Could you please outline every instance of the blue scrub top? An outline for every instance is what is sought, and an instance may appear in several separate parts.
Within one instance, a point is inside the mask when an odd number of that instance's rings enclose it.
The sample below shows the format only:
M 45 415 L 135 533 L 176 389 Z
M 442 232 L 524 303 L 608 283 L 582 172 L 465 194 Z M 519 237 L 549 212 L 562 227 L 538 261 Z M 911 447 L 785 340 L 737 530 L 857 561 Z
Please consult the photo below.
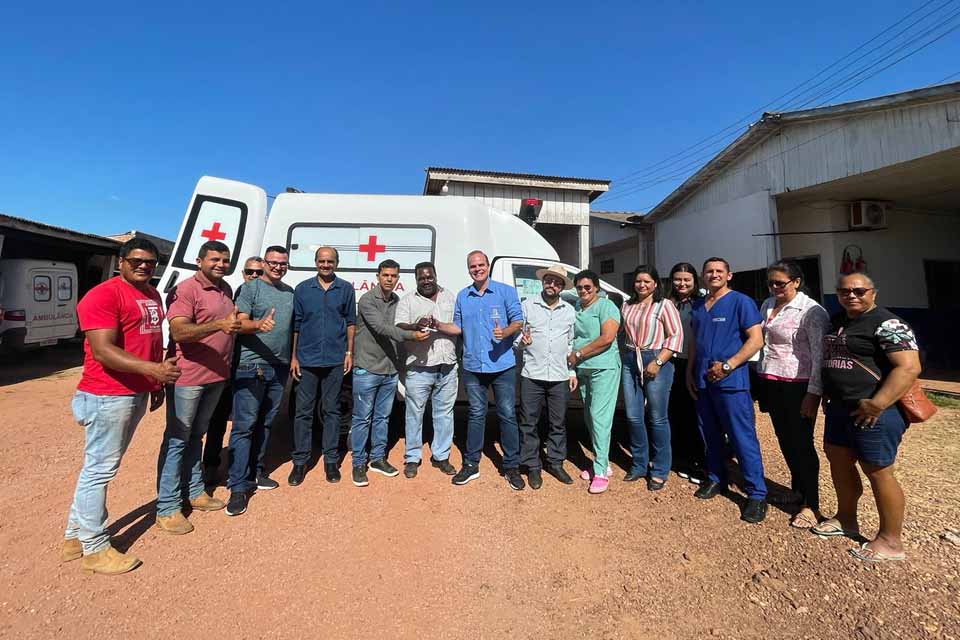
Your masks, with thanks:
M 481 295 L 472 284 L 458 293 L 455 304 L 453 323 L 462 329 L 463 346 L 462 365 L 465 370 L 477 373 L 493 373 L 503 371 L 515 366 L 516 361 L 511 337 L 497 342 L 493 337 L 493 314 L 495 308 L 500 328 L 506 328 L 510 323 L 523 320 L 520 302 L 515 288 L 500 282 L 489 280 L 486 288 Z
M 711 363 L 725 361 L 737 353 L 746 341 L 746 330 L 763 322 L 755 301 L 738 291 L 730 291 L 718 300 L 708 311 L 705 306 L 705 299 L 699 299 L 693 303 L 692 314 L 692 322 L 696 343 L 696 351 L 694 364 L 694 379 L 698 388 L 703 389 L 708 385 L 705 375 Z M 748 366 L 744 363 L 719 382 L 709 383 L 711 387 L 734 390 L 746 390 L 750 389 Z

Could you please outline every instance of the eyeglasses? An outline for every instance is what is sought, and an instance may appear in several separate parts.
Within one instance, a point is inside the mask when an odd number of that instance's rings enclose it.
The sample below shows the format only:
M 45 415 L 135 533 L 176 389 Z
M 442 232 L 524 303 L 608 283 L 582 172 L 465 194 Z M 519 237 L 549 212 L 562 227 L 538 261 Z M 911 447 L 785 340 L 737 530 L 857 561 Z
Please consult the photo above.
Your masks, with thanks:
M 254 276 L 258 277 L 263 275 L 264 271 L 261 269 L 244 269 L 243 274 L 249 276 Z
M 858 298 L 862 298 L 870 291 L 875 290 L 872 288 L 854 287 L 856 288 L 837 288 L 836 292 L 839 297 L 844 298 L 848 297 L 852 294 Z
M 589 285 L 576 285 L 575 288 L 578 291 L 590 292 L 590 291 L 594 290 L 594 288 L 592 284 L 587 284 Z
M 124 258 L 123 258 L 123 260 L 129 264 L 134 270 L 142 266 L 148 269 L 154 269 L 157 267 L 158 261 L 157 259 Z
M 272 268 L 276 268 L 280 269 L 284 268 L 288 268 L 289 262 L 283 262 L 264 260 L 265 264 Z
M 768 280 L 767 284 L 769 288 L 774 288 L 778 289 L 785 288 L 793 280 L 785 281 Z

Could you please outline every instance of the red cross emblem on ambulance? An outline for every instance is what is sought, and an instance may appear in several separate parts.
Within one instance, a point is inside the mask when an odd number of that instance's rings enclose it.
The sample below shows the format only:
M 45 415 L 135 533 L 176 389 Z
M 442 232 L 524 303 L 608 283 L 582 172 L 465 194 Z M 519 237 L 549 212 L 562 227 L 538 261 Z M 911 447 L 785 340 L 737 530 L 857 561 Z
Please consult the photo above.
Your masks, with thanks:
M 210 241 L 222 241 L 227 238 L 227 234 L 221 231 L 221 222 L 214 222 L 211 227 L 211 228 L 203 230 L 200 235 Z
M 358 249 L 361 254 L 365 253 L 368 262 L 374 262 L 378 253 L 382 253 L 386 251 L 386 245 L 377 243 L 377 235 L 369 235 L 366 244 L 360 244 Z

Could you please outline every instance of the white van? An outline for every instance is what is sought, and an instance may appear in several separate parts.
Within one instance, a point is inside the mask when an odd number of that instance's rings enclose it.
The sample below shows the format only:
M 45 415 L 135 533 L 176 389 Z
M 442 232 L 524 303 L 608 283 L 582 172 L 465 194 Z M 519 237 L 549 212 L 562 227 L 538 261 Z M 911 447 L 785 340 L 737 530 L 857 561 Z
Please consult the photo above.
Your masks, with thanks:
M 33 259 L 2 259 L 0 263 L 0 305 L 4 310 L 4 317 L 0 325 L 0 346 L 17 350 L 27 348 L 54 345 L 59 340 L 73 338 L 77 332 L 77 270 L 75 264 Z
M 199 247 L 208 240 L 220 240 L 231 248 L 232 265 L 226 279 L 234 288 L 242 284 L 242 266 L 247 257 L 262 255 L 266 246 L 279 245 L 289 249 L 290 268 L 285 281 L 292 286 L 315 275 L 314 250 L 326 244 L 339 250 L 338 276 L 352 283 L 358 297 L 376 285 L 376 267 L 381 261 L 390 258 L 401 264 L 401 272 L 397 292 L 401 295 L 415 289 L 414 267 L 417 262 L 430 261 L 436 265 L 439 284 L 455 293 L 471 282 L 466 269 L 466 256 L 471 250 L 480 249 L 491 258 L 491 278 L 515 286 L 522 298 L 540 293 L 541 286 L 535 270 L 559 262 L 556 251 L 538 232 L 514 215 L 489 208 L 477 199 L 461 197 L 284 193 L 277 196 L 268 214 L 266 193 L 258 186 L 205 176 L 199 180 L 180 229 L 171 259 L 159 286 L 164 293 L 195 272 Z M 602 288 L 620 307 L 624 293 L 603 281 Z M 579 268 L 565 265 L 571 277 Z M 563 293 L 572 302 L 573 290 Z

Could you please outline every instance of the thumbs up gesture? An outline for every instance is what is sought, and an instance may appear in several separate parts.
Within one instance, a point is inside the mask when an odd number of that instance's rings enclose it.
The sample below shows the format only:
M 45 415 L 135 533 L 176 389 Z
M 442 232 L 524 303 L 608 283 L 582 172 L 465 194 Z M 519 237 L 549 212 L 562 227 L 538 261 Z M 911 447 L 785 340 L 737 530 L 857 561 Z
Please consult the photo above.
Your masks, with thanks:
M 181 371 L 177 365 L 177 357 L 172 357 L 166 359 L 161 362 L 156 364 L 154 371 L 151 375 L 162 384 L 172 384 L 180 377 Z
M 236 307 L 234 308 L 228 316 L 221 321 L 222 324 L 221 329 L 225 334 L 232 335 L 238 333 L 241 329 L 242 325 L 237 315 Z
M 263 333 L 270 332 L 276 325 L 274 318 L 275 314 L 275 308 L 271 308 L 269 312 L 258 321 L 258 332 Z

